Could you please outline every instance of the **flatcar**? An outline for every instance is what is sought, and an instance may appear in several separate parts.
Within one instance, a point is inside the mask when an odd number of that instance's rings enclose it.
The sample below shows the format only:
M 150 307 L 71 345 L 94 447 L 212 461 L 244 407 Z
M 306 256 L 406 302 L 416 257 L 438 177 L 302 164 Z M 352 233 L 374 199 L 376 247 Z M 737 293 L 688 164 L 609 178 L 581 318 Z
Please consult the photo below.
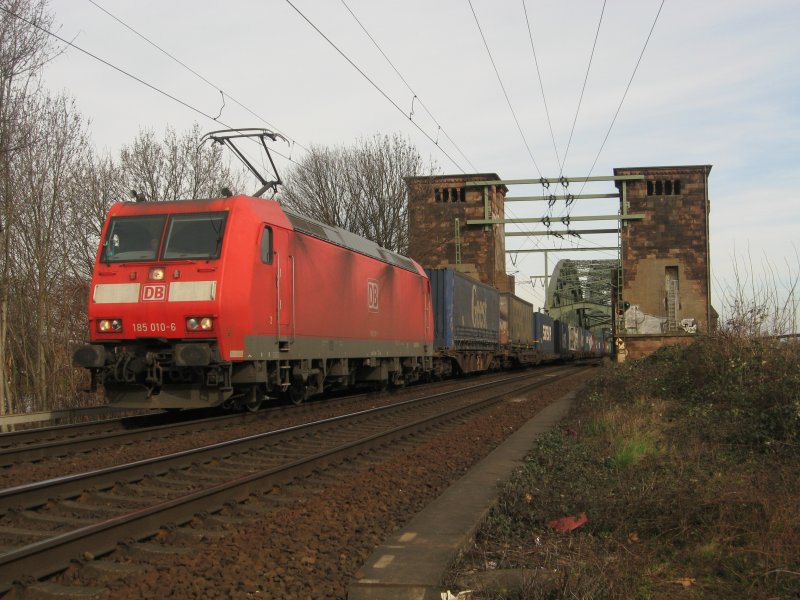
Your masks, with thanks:
M 501 351 L 499 305 L 499 293 L 497 289 L 482 283 L 452 268 L 425 268 L 430 280 L 432 292 L 432 310 L 434 318 L 435 375 L 445 377 L 453 375 L 500 369 L 499 358 Z
M 166 202 L 124 202 L 113 205 L 104 225 L 94 267 L 88 308 L 89 340 L 74 350 L 73 364 L 90 370 L 93 387 L 102 384 L 108 404 L 124 408 L 193 408 L 217 406 L 257 409 L 263 400 L 283 394 L 295 402 L 330 389 L 362 384 L 381 386 L 411 382 L 433 370 L 433 332 L 430 283 L 421 265 L 349 232 L 323 224 L 285 210 L 275 201 L 236 195 L 228 198 Z

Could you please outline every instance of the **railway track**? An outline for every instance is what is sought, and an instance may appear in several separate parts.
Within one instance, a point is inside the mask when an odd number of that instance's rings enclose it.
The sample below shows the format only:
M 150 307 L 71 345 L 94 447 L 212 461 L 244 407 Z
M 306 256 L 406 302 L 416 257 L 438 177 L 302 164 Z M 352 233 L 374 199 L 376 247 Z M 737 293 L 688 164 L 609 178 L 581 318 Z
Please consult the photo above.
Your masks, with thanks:
M 106 447 L 127 444 L 163 436 L 169 432 L 177 434 L 182 430 L 190 430 L 197 421 L 197 416 L 189 420 L 187 416 L 179 417 L 165 412 L 150 416 L 128 417 L 74 425 L 67 425 L 15 432 L 0 436 L 0 467 L 5 467 L 26 462 L 34 462 L 72 454 L 94 452 Z M 205 420 L 211 424 L 220 418 L 211 417 Z M 240 420 L 243 415 L 236 415 Z
M 296 415 L 302 414 L 304 410 L 311 410 L 314 403 L 297 406 L 278 406 L 265 409 L 257 413 L 222 413 L 213 409 L 175 412 L 157 412 L 151 414 L 105 419 L 87 423 L 60 425 L 0 434 L 0 468 L 25 462 L 32 462 L 72 454 L 93 452 L 105 447 L 146 441 L 150 439 L 176 435 L 199 428 L 223 428 L 251 422 L 255 419 L 268 420 L 291 411 Z M 349 402 L 367 395 L 361 394 L 332 401 L 343 403 Z
M 141 540 L 154 536 L 162 527 L 188 523 L 199 513 L 217 512 L 227 503 L 244 501 L 250 494 L 263 492 L 360 455 L 384 448 L 484 409 L 514 395 L 519 395 L 575 372 L 569 369 L 530 372 L 524 376 L 474 385 L 469 388 L 435 394 L 384 407 L 376 408 L 119 466 L 16 487 L 0 491 L 0 591 L 9 590 L 15 580 L 46 577 L 64 569 L 75 557 L 95 557 L 111 552 L 122 540 Z
M 244 435 L 248 432 L 279 428 L 306 418 L 319 419 L 321 414 L 331 416 L 367 402 L 378 404 L 392 403 L 405 396 L 455 387 L 453 381 L 431 383 L 423 387 L 406 389 L 380 395 L 364 393 L 329 399 L 324 402 L 311 402 L 296 406 L 274 406 L 255 413 L 222 413 L 212 410 L 166 412 L 87 423 L 43 428 L 37 430 L 0 434 L 0 488 L 40 478 L 52 478 L 54 464 L 58 475 L 87 469 L 80 465 L 88 460 L 96 469 L 105 466 L 127 447 L 130 461 L 146 458 L 151 455 L 145 451 L 157 441 L 168 440 L 175 451 L 197 445 L 196 438 L 202 434 L 207 443 Z M 485 375 L 474 381 L 493 381 L 498 379 L 498 375 Z M 115 455 L 98 461 L 105 449 L 111 449 Z

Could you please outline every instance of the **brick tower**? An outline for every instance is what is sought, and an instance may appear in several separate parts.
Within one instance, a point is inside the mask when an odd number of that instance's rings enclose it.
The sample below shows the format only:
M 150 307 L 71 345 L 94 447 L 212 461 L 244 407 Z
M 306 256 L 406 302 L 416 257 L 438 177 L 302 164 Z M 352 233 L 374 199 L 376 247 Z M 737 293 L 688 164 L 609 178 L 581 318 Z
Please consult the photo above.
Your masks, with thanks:
M 663 344 L 688 342 L 695 333 L 708 333 L 715 325 L 716 315 L 710 303 L 710 279 L 708 175 L 711 169 L 710 165 L 692 166 L 625 168 L 614 168 L 615 176 L 644 174 L 644 180 L 617 183 L 628 214 L 643 214 L 642 220 L 626 221 L 621 230 L 622 289 L 617 297 L 622 306 L 617 305 L 616 337 L 626 350 L 629 358 L 644 356 Z
M 406 182 L 409 189 L 409 256 L 426 267 L 453 267 L 503 291 L 514 291 L 514 278 L 505 274 L 505 228 L 501 223 L 488 226 L 466 225 L 466 221 L 489 218 L 502 220 L 504 213 L 504 199 L 508 190 L 504 185 L 466 186 L 468 182 L 495 181 L 500 178 L 495 173 L 450 175 L 406 178 Z

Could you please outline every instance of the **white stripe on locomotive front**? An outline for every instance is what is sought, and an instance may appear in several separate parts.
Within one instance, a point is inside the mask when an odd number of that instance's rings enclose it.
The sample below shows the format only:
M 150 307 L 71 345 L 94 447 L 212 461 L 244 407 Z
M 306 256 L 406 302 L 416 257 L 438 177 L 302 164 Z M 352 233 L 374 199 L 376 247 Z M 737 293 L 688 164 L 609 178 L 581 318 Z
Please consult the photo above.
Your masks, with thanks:
M 197 281 L 195 282 L 170 282 L 169 287 L 168 301 L 173 302 L 198 301 L 210 301 L 216 298 L 217 281 Z M 138 303 L 140 298 L 140 283 L 125 283 L 123 284 L 96 284 L 93 293 L 93 301 L 97 304 L 126 303 Z

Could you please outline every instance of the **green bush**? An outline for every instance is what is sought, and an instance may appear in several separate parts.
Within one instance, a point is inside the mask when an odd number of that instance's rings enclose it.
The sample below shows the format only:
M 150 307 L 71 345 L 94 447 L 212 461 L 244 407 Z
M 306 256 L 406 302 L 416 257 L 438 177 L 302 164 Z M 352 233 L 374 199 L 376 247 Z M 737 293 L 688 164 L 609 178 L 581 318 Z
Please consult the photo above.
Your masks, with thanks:
M 645 359 L 611 369 L 595 385 L 596 401 L 630 403 L 641 397 L 654 397 L 678 401 L 680 407 L 707 428 L 706 435 L 735 443 L 763 447 L 800 443 L 800 345 L 769 338 L 742 338 L 730 336 L 699 337 L 692 345 L 664 347 Z

